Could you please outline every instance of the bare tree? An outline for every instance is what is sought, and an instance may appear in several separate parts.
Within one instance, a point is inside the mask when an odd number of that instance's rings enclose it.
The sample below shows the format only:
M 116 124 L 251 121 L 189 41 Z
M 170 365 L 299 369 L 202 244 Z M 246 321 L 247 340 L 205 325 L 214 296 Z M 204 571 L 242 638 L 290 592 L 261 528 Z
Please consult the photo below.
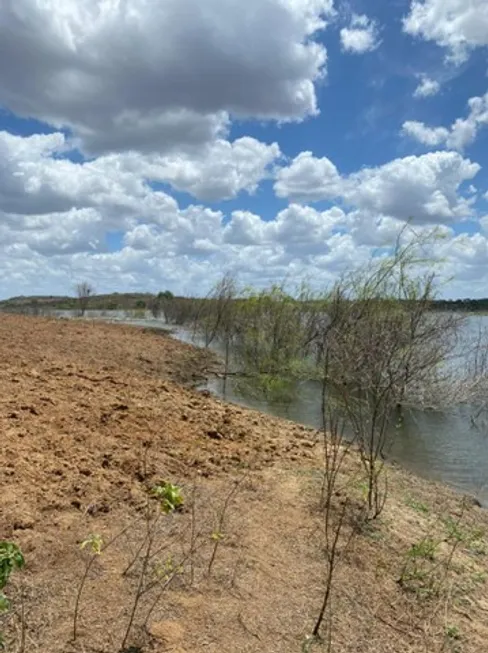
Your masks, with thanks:
M 431 272 L 423 277 L 417 274 L 418 258 L 413 244 L 398 248 L 390 258 L 365 271 L 361 270 L 344 282 L 341 300 L 340 320 L 325 334 L 323 350 L 329 359 L 329 391 L 338 403 L 342 416 L 357 443 L 366 478 L 369 519 L 374 519 L 381 513 L 387 496 L 387 487 L 384 460 L 385 451 L 392 443 L 392 422 L 399 407 L 407 405 L 424 406 L 439 400 L 439 389 L 445 386 L 450 374 L 447 362 L 454 349 L 461 321 L 459 317 L 431 312 L 436 278 Z
M 325 579 L 322 602 L 311 636 L 307 638 L 303 650 L 310 651 L 313 644 L 323 639 L 321 633 L 324 621 L 327 621 L 327 651 L 332 650 L 334 612 L 333 601 L 335 586 L 335 577 L 343 555 L 359 531 L 357 527 L 367 513 L 364 497 L 360 502 L 352 501 L 348 492 L 353 479 L 344 469 L 346 457 L 354 443 L 353 439 L 346 436 L 346 422 L 339 405 L 329 390 L 329 380 L 331 375 L 333 362 L 328 341 L 331 333 L 341 325 L 344 309 L 344 301 L 340 282 L 333 290 L 327 300 L 327 320 L 323 322 L 321 353 L 322 368 L 321 375 L 322 396 L 323 464 L 323 479 L 321 497 L 321 507 L 324 518 Z
M 88 306 L 89 300 L 95 293 L 94 287 L 87 281 L 83 281 L 76 285 L 76 292 L 78 300 L 80 315 L 83 317 L 85 313 Z

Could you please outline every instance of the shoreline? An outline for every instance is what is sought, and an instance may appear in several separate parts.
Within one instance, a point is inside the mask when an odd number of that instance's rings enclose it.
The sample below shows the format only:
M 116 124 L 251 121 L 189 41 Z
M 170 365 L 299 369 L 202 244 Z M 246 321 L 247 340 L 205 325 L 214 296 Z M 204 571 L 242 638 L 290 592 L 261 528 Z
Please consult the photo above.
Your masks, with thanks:
M 241 650 L 277 653 L 299 650 L 322 599 L 324 569 L 319 502 L 323 459 L 317 430 L 217 399 L 190 387 L 197 373 L 209 365 L 196 346 L 126 325 L 0 315 L 0 369 L 2 446 L 0 472 L 0 536 L 19 543 L 28 562 L 22 582 L 28 587 L 29 641 L 39 641 L 39 650 L 32 645 L 28 652 L 79 653 L 88 645 L 99 653 L 114 653 L 114 645 L 107 638 L 107 627 L 124 628 L 138 578 L 120 575 L 137 547 L 147 487 L 163 479 L 180 485 L 188 503 L 194 495 L 197 503 L 170 520 L 164 545 L 178 561 L 190 545 L 183 540 L 191 530 L 192 509 L 202 532 L 202 552 L 154 614 L 148 632 L 140 630 L 141 651 L 196 653 Z M 382 618 L 402 629 L 406 613 L 413 621 L 424 613 L 395 583 L 412 543 L 431 531 L 442 535 L 446 518 L 462 519 L 465 532 L 488 531 L 488 512 L 472 505 L 462 506 L 462 497 L 444 485 L 423 479 L 394 465 L 389 466 L 389 499 L 381 520 L 357 539 L 354 549 L 344 555 L 338 580 L 341 593 L 336 596 L 338 636 L 346 652 L 360 640 L 364 653 L 378 653 L 386 643 L 394 653 L 417 649 L 415 627 L 402 634 L 377 621 L 374 640 L 362 625 L 370 622 L 369 605 L 381 608 Z M 129 527 L 131 536 L 102 557 L 86 589 L 79 646 L 69 645 L 73 600 L 85 559 L 79 544 L 91 533 L 100 533 L 106 540 Z M 485 635 L 484 585 L 469 582 L 470 618 L 456 613 L 451 617 L 463 633 L 466 653 L 481 651 Z M 474 575 L 488 574 L 488 559 L 463 542 L 455 559 L 464 584 Z M 238 487 L 229 508 L 212 578 L 207 575 L 215 519 L 233 488 Z M 344 472 L 349 479 L 360 478 L 361 468 L 354 452 L 348 453 Z M 254 638 L 239 623 L 240 616 L 258 636 Z M 441 626 L 432 635 L 436 648 L 443 631 Z

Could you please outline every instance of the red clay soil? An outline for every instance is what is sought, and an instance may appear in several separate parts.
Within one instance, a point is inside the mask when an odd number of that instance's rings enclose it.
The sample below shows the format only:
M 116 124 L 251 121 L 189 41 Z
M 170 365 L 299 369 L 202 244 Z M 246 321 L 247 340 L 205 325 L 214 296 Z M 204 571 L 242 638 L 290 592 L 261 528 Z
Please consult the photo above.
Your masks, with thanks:
M 216 400 L 189 386 L 216 363 L 205 353 L 166 336 L 127 326 L 0 315 L 1 458 L 0 473 L 0 538 L 18 542 L 26 557 L 26 569 L 13 576 L 7 589 L 13 609 L 0 622 L 11 652 L 164 653 L 281 652 L 327 650 L 327 638 L 307 648 L 306 637 L 311 633 L 322 601 L 326 574 L 320 492 L 321 436 L 310 429 Z M 441 486 L 430 484 L 391 467 L 389 502 L 379 522 L 364 529 L 343 551 L 334 584 L 332 621 L 321 630 L 326 637 L 330 631 L 334 653 L 434 651 L 477 653 L 486 649 L 488 630 L 486 513 Z M 178 484 L 186 501 L 182 510 L 151 520 L 153 541 L 146 562 L 148 516 L 157 515 L 157 505 L 148 499 L 148 488 L 163 480 Z M 72 642 L 75 599 L 91 553 L 79 545 L 91 534 L 101 534 L 105 547 L 91 566 L 80 598 L 77 639 Z M 408 586 L 399 582 L 413 544 L 429 537 L 438 543 L 434 556 L 422 558 Z M 361 493 L 360 467 L 354 453 L 347 455 L 345 480 Z M 458 523 L 458 543 L 447 566 L 451 550 L 446 524 Z M 426 592 L 425 576 L 443 584 L 437 592 Z

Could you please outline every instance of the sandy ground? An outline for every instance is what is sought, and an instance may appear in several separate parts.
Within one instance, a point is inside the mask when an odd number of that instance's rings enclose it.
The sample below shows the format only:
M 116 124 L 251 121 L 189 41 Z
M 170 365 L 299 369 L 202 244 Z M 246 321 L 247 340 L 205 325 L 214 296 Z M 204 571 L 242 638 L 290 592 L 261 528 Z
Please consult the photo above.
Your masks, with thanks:
M 0 315 L 1 452 L 0 481 L 0 538 L 15 541 L 22 547 L 27 563 L 24 571 L 13 576 L 8 590 L 13 609 L 0 622 L 11 652 L 124 653 L 282 652 L 328 650 L 327 635 L 331 633 L 333 652 L 478 652 L 487 650 L 488 514 L 443 487 L 415 478 L 396 468 L 389 469 L 389 500 L 381 518 L 342 547 L 332 595 L 332 622 L 323 627 L 324 641 L 307 648 L 306 642 L 321 606 L 325 583 L 324 516 L 320 506 L 322 436 L 313 430 L 221 402 L 190 386 L 216 364 L 205 353 L 165 336 L 133 327 Z M 179 485 L 185 501 L 183 509 L 170 515 L 158 514 L 157 504 L 148 498 L 148 488 L 163 480 Z M 102 555 L 94 556 L 80 600 L 77 639 L 73 642 L 73 620 L 76 598 L 91 553 L 79 545 L 93 533 L 103 537 Z M 413 545 L 427 540 L 435 540 L 434 554 L 420 559 L 408 587 L 399 583 Z M 360 467 L 355 453 L 347 456 L 344 479 L 353 493 L 361 491 Z M 439 592 L 424 591 L 431 577 L 439 583 Z M 448 525 L 458 528 L 454 552 Z M 346 491 L 334 498 L 339 511 Z M 125 638 L 132 612 L 133 625 Z

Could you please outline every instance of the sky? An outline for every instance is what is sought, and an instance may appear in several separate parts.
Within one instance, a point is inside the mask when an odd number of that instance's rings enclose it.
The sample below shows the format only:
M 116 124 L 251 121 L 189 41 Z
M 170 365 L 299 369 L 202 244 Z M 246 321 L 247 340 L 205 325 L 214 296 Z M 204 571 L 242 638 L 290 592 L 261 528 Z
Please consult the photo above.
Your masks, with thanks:
M 75 284 L 86 279 L 99 293 L 168 290 L 181 294 L 202 295 L 227 272 L 242 284 L 258 286 L 288 280 L 308 279 L 316 288 L 327 287 L 340 275 L 389 250 L 408 222 L 406 233 L 425 240 L 426 255 L 442 278 L 440 293 L 447 298 L 488 296 L 488 0 L 82 0 L 0 0 L 0 297 L 37 294 L 73 294 Z

